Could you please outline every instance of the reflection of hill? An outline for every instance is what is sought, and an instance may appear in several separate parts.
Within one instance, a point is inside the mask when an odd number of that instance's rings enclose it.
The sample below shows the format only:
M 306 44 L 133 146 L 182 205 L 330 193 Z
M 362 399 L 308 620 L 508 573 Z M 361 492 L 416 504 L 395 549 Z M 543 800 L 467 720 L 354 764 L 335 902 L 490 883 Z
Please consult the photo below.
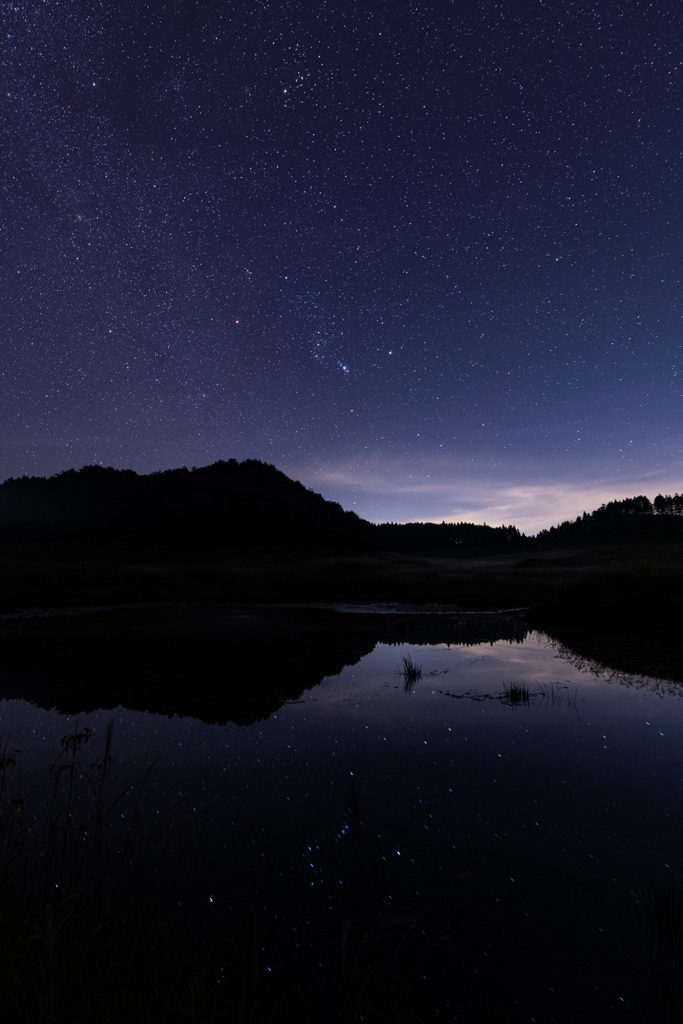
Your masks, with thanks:
M 585 666 L 596 674 L 622 674 L 667 680 L 683 683 L 683 656 L 678 629 L 668 632 L 632 627 L 622 624 L 620 629 L 613 625 L 608 628 L 598 622 L 594 624 L 586 623 L 578 629 L 572 622 L 566 623 L 559 622 L 546 628 L 548 633 L 559 644 L 563 657 Z
M 556 649 L 558 657 L 579 669 L 629 688 L 646 689 L 659 694 L 682 695 L 683 672 L 680 671 L 680 657 L 678 661 L 679 671 L 675 676 L 676 661 L 672 659 L 665 663 L 660 661 L 655 675 L 655 666 L 651 661 L 643 659 L 641 652 L 628 652 L 624 655 L 613 649 L 601 648 L 599 643 L 588 646 L 579 640 L 576 646 L 569 646 L 553 636 L 551 639 Z M 646 671 L 638 666 L 647 664 L 650 667 Z
M 683 680 L 683 655 L 680 626 L 683 609 L 681 550 L 673 546 L 667 549 L 668 560 L 654 561 L 597 567 L 592 571 L 580 572 L 561 581 L 531 613 L 533 623 L 585 657 L 597 660 L 621 671 Z
M 502 639 L 521 642 L 527 631 L 523 621 L 511 615 L 424 615 L 343 614 L 321 609 L 264 609 L 198 605 L 131 609 L 47 618 L 8 620 L 0 624 L 3 661 L 0 670 L 0 698 L 21 697 L 49 708 L 74 713 L 118 705 L 168 714 L 190 714 L 206 721 L 245 724 L 267 717 L 284 703 L 370 652 L 377 643 L 477 643 Z

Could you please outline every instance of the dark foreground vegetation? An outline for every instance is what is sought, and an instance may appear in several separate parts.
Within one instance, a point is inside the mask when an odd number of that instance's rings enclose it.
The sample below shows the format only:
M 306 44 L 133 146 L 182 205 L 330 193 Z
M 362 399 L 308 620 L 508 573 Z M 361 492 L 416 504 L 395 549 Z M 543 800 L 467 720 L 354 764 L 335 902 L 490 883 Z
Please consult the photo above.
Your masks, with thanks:
M 351 838 L 349 858 L 339 864 L 344 894 L 321 944 L 311 952 L 292 948 L 292 928 L 278 938 L 278 922 L 245 902 L 234 909 L 205 897 L 199 902 L 158 883 L 156 868 L 169 859 L 182 860 L 184 833 L 197 826 L 191 809 L 181 803 L 150 812 L 149 777 L 164 766 L 149 765 L 148 777 L 132 787 L 118 782 L 113 725 L 100 737 L 77 724 L 63 740 L 44 784 L 43 800 L 26 801 L 14 784 L 14 770 L 23 753 L 7 744 L 0 746 L 0 997 L 3 1023 L 10 1024 L 208 1024 L 220 1021 L 253 1024 L 337 1022 L 341 1024 L 419 1022 L 429 999 L 423 991 L 422 966 L 432 952 L 413 918 L 384 895 L 376 857 L 366 852 L 365 827 L 358 791 L 351 782 L 345 814 Z M 309 909 L 293 910 L 296 923 L 305 933 Z M 268 964 L 274 954 L 279 968 L 274 976 Z M 264 941 L 271 948 L 265 961 Z
M 77 720 L 54 753 L 52 768 L 25 799 L 15 781 L 27 755 L 0 733 L 0 999 L 6 1024 L 84 1024 L 236 1021 L 240 1024 L 389 1022 L 429 1020 L 430 993 L 424 991 L 423 965 L 446 953 L 416 922 L 416 914 L 393 899 L 352 784 L 339 811 L 351 834 L 340 848 L 332 838 L 324 855 L 338 864 L 341 896 L 326 924 L 317 923 L 319 940 L 310 951 L 293 947 L 291 927 L 262 908 L 256 910 L 227 875 L 226 888 L 236 890 L 233 903 L 194 898 L 166 881 L 196 856 L 199 815 L 180 797 L 175 805 L 160 803 L 153 784 L 167 766 L 154 763 L 133 772 L 134 785 L 123 783 L 115 730 L 95 735 Z M 528 630 L 519 616 L 358 615 L 349 617 L 329 610 L 262 609 L 199 605 L 137 608 L 7 621 L 3 633 L 2 697 L 20 696 L 67 713 L 121 705 L 169 714 L 191 714 L 212 722 L 253 723 L 372 650 L 377 642 L 478 644 L 497 640 L 522 641 Z M 305 936 L 312 907 L 294 907 L 292 924 Z M 407 687 L 420 680 L 420 667 L 404 663 Z M 240 844 L 240 831 L 226 841 Z M 274 956 L 279 971 L 270 975 Z

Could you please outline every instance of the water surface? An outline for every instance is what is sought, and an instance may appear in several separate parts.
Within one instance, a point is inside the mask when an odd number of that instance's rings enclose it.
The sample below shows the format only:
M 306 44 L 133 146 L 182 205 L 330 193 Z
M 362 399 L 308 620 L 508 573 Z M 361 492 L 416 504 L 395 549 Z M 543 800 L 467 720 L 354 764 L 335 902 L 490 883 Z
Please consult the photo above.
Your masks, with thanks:
M 534 633 L 521 642 L 502 640 L 467 645 L 379 643 L 365 656 L 250 726 L 207 724 L 193 717 L 171 717 L 120 708 L 79 715 L 78 724 L 96 732 L 79 753 L 85 766 L 95 759 L 108 721 L 114 720 L 114 788 L 146 779 L 140 813 L 168 821 L 168 833 L 153 857 L 153 879 L 163 899 L 188 907 L 209 905 L 228 919 L 258 918 L 260 984 L 265 994 L 282 991 L 303 1020 L 334 1012 L 327 982 L 353 963 L 358 976 L 368 977 L 366 1020 L 383 1020 L 372 993 L 394 991 L 426 1019 L 506 1021 L 662 1021 L 675 987 L 676 939 L 661 923 L 661 897 L 681 868 L 681 802 L 683 794 L 683 705 L 678 687 L 625 675 L 600 675 L 566 657 L 547 637 Z M 47 796 L 50 764 L 77 718 L 9 699 L 0 703 L 0 737 L 22 753 L 10 779 L 39 817 Z M 400 670 L 405 655 L 423 670 L 421 679 L 407 686 Z M 257 671 L 239 681 L 243 687 L 258 686 Z M 128 828 L 125 800 L 117 828 Z

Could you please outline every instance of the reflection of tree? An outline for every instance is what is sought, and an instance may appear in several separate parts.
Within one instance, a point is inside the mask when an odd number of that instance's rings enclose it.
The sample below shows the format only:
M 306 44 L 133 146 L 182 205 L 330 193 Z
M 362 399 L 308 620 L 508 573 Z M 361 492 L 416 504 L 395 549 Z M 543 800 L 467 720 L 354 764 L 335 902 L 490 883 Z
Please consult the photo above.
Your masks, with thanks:
M 510 616 L 469 616 L 462 624 L 451 616 L 405 615 L 398 624 L 396 615 L 347 615 L 329 610 L 288 608 L 240 609 L 199 605 L 120 609 L 107 613 L 45 617 L 14 623 L 0 632 L 3 654 L 3 697 L 21 696 L 43 706 L 75 713 L 99 707 L 125 707 L 168 714 L 187 714 L 211 722 L 249 724 L 273 714 L 285 702 L 299 699 L 305 690 L 355 664 L 379 643 L 428 643 L 477 644 L 497 641 L 522 642 L 527 633 L 526 623 Z
M 623 668 L 615 667 L 608 662 L 609 654 L 605 654 L 605 660 L 581 652 L 557 639 L 547 636 L 547 642 L 555 651 L 558 657 L 582 672 L 589 673 L 610 683 L 615 683 L 630 688 L 649 690 L 654 693 L 676 696 L 683 696 L 683 683 L 674 679 L 660 678 L 648 675 L 638 671 L 629 672 Z

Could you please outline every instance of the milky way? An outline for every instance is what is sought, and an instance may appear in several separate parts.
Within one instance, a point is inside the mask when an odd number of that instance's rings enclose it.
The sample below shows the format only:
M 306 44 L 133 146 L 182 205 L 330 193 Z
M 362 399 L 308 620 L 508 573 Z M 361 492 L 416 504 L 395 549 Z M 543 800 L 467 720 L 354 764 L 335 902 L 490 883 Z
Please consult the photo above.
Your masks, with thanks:
M 677 2 L 372 2 L 169 2 L 127 4 L 49 1 L 3 5 L 0 69 L 0 359 L 0 477 L 49 473 L 94 462 L 148 471 L 233 457 L 264 459 L 370 519 L 481 518 L 543 524 L 611 497 L 683 486 L 682 257 L 683 12 Z

